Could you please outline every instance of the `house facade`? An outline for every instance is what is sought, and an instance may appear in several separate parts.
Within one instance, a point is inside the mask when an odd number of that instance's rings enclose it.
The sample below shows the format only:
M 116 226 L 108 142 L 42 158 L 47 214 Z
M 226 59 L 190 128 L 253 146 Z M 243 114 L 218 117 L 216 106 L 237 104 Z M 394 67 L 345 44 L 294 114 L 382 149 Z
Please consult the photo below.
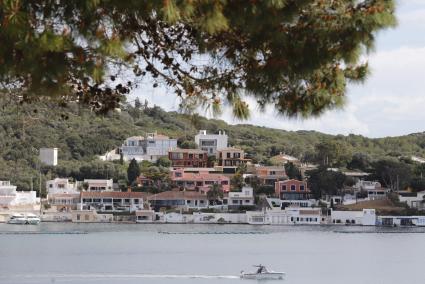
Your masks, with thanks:
M 280 198 L 282 200 L 306 200 L 311 199 L 312 194 L 311 193 L 307 186 L 307 182 L 293 179 L 288 180 L 275 182 L 275 192 L 276 196 Z
M 244 157 L 245 155 L 243 150 L 241 149 L 236 148 L 232 147 L 230 147 L 220 150 L 219 151 L 219 155 L 218 159 L 220 168 L 221 167 L 223 167 L 223 173 L 227 173 L 230 174 L 235 173 L 238 167 L 242 165 L 247 163 L 249 160 Z
M 208 155 L 217 155 L 218 150 L 220 150 L 228 147 L 228 137 L 224 131 L 219 131 L 219 133 L 217 134 L 207 134 L 207 130 L 200 130 L 198 134 L 195 137 L 195 142 L 198 146 L 198 148 L 202 150 L 207 152 Z
M 169 149 L 177 147 L 177 139 L 170 138 L 164 135 L 159 134 L 155 133 L 149 133 L 145 136 L 135 136 L 127 138 L 124 143 L 121 147 L 121 152 L 123 156 L 123 159 L 128 161 L 134 159 L 137 161 L 147 160 L 153 162 L 155 162 L 158 158 L 163 157 L 168 155 Z
M 111 179 L 85 179 L 82 186 L 85 191 L 113 191 L 113 180 Z
M 27 206 L 32 206 L 36 205 L 40 203 L 40 199 L 36 197 L 36 191 L 17 191 L 17 187 L 11 184 L 10 181 L 0 181 L 0 207 L 8 208 L 12 207 Z
M 206 195 L 198 192 L 182 191 L 166 191 L 148 197 L 148 200 L 152 208 L 156 211 L 158 211 L 162 208 L 166 208 L 168 209 L 173 208 L 185 210 L 207 208 L 208 206 L 208 200 Z
M 80 198 L 80 202 L 77 207 L 81 210 L 95 210 L 99 212 L 132 212 L 138 210 L 144 209 L 144 202 L 148 195 L 143 192 L 86 192 L 82 191 Z
M 77 209 L 80 202 L 80 193 L 54 193 L 52 194 L 48 194 L 48 203 L 55 211 L 60 212 L 70 212 Z
M 66 193 L 73 194 L 78 194 L 78 186 L 76 182 L 71 182 L 69 178 L 55 178 L 55 179 L 47 181 L 46 184 L 46 191 L 48 195 L 55 194 L 68 194 Z
M 254 195 L 253 188 L 251 187 L 243 187 L 241 191 L 235 192 L 229 192 L 227 196 L 226 198 L 225 196 L 225 204 L 227 204 L 229 209 L 230 209 L 249 206 L 253 206 L 255 205 L 254 200 Z
M 176 168 L 189 167 L 198 168 L 196 167 L 204 168 L 208 166 L 208 156 L 206 151 L 197 149 L 180 149 L 179 148 L 175 149 L 169 150 L 168 157 L 172 164 L 172 167 Z
M 258 179 L 259 184 L 264 185 L 269 185 L 274 186 L 276 181 L 287 179 L 287 176 L 284 168 L 282 167 L 265 166 L 255 167 L 255 174 Z
M 228 192 L 230 189 L 230 180 L 227 176 L 220 174 L 213 174 L 201 172 L 202 173 L 195 173 L 185 172 L 181 169 L 177 169 L 170 172 L 170 178 L 172 186 L 185 189 L 194 191 L 198 191 L 202 193 L 205 193 L 209 191 L 212 185 L 216 184 L 220 185 L 224 192 Z

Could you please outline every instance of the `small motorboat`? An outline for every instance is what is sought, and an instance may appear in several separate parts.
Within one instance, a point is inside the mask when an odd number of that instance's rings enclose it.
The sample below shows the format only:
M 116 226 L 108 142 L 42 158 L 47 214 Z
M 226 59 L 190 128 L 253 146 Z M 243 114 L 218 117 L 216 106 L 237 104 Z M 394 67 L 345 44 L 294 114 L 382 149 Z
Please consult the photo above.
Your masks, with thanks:
M 240 277 L 243 279 L 247 279 L 266 280 L 283 280 L 285 276 L 285 272 L 277 272 L 269 270 L 263 265 L 258 265 L 253 266 L 257 268 L 256 272 L 246 273 L 242 270 L 241 273 Z
M 11 224 L 25 224 L 27 223 L 27 219 L 24 215 L 19 213 L 15 213 L 10 216 L 8 222 L 6 223 Z

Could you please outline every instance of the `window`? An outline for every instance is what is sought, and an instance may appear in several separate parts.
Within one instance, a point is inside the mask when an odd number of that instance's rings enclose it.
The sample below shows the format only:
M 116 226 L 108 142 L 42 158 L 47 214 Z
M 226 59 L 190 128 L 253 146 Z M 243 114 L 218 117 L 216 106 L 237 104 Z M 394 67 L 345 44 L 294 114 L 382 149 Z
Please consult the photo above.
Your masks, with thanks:
M 77 220 L 80 220 L 81 217 L 80 214 L 77 214 Z
M 227 153 L 227 158 L 231 158 L 231 153 Z
M 134 199 L 133 203 L 134 201 L 134 204 L 139 204 L 139 199 Z
M 130 199 L 124 199 L 125 204 L 126 203 L 130 203 Z
M 251 201 L 247 199 L 246 198 L 245 203 L 249 203 Z
M 200 202 L 200 204 L 204 204 L 204 200 L 200 200 L 199 204 Z
M 175 177 L 182 177 L 182 173 L 180 172 L 175 172 Z
M 103 203 L 112 203 L 112 198 L 104 198 L 103 201 Z
M 286 185 L 282 185 L 282 191 L 287 191 L 287 186 Z
M 53 184 L 49 184 L 49 188 L 53 188 Z
M 224 185 L 228 185 L 228 181 L 222 181 L 221 184 Z
M 189 159 L 193 159 L 194 157 L 194 155 L 193 154 L 189 154 Z
M 203 159 L 203 154 L 199 154 L 199 159 Z
M 233 200 L 232 203 L 234 204 L 238 204 L 238 200 Z
M 291 191 L 296 191 L 296 186 L 295 185 L 291 185 Z
M 187 200 L 187 204 L 191 204 L 191 200 Z
M 241 153 L 234 153 L 234 158 L 240 158 L 241 157 Z
M 304 191 L 305 190 L 305 186 L 304 185 L 300 185 L 300 191 Z

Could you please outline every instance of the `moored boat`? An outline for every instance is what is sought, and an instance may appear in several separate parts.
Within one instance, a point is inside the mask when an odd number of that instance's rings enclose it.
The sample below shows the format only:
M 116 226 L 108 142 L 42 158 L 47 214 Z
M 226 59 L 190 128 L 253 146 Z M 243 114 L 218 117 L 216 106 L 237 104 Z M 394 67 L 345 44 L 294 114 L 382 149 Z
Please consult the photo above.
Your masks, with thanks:
M 247 279 L 266 280 L 283 280 L 285 276 L 285 272 L 277 272 L 269 270 L 264 266 L 260 264 L 261 265 L 257 265 L 253 266 L 258 268 L 256 272 L 247 273 L 243 271 L 241 271 L 241 273 L 240 277 L 243 279 Z
M 18 213 L 14 213 L 9 217 L 8 224 L 25 224 L 36 225 L 40 223 L 40 218 L 34 214 L 30 213 L 29 213 L 25 216 L 24 214 Z
M 27 219 L 24 215 L 19 213 L 15 213 L 10 216 L 8 222 L 6 223 L 11 224 L 25 224 L 27 223 Z
M 27 222 L 26 224 L 36 225 L 40 223 L 40 221 L 41 221 L 39 217 L 34 214 L 30 213 L 28 213 L 26 217 L 27 218 Z

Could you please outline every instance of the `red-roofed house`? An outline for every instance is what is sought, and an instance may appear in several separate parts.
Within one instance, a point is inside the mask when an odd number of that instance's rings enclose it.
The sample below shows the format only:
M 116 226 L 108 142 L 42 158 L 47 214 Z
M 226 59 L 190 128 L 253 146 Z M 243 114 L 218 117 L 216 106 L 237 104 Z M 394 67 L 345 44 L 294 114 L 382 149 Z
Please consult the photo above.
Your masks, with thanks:
M 282 200 L 306 200 L 311 198 L 311 192 L 308 188 L 307 186 L 307 182 L 293 179 L 288 180 L 275 182 L 275 190 L 276 196 L 277 196 Z
M 176 187 L 181 187 L 188 190 L 194 190 L 198 189 L 202 193 L 208 192 L 210 188 L 213 184 L 217 184 L 221 185 L 224 192 L 228 192 L 230 189 L 230 178 L 221 174 L 213 174 L 201 172 L 199 173 L 191 173 L 185 172 L 182 170 L 178 169 L 171 171 L 170 175 L 171 183 Z

